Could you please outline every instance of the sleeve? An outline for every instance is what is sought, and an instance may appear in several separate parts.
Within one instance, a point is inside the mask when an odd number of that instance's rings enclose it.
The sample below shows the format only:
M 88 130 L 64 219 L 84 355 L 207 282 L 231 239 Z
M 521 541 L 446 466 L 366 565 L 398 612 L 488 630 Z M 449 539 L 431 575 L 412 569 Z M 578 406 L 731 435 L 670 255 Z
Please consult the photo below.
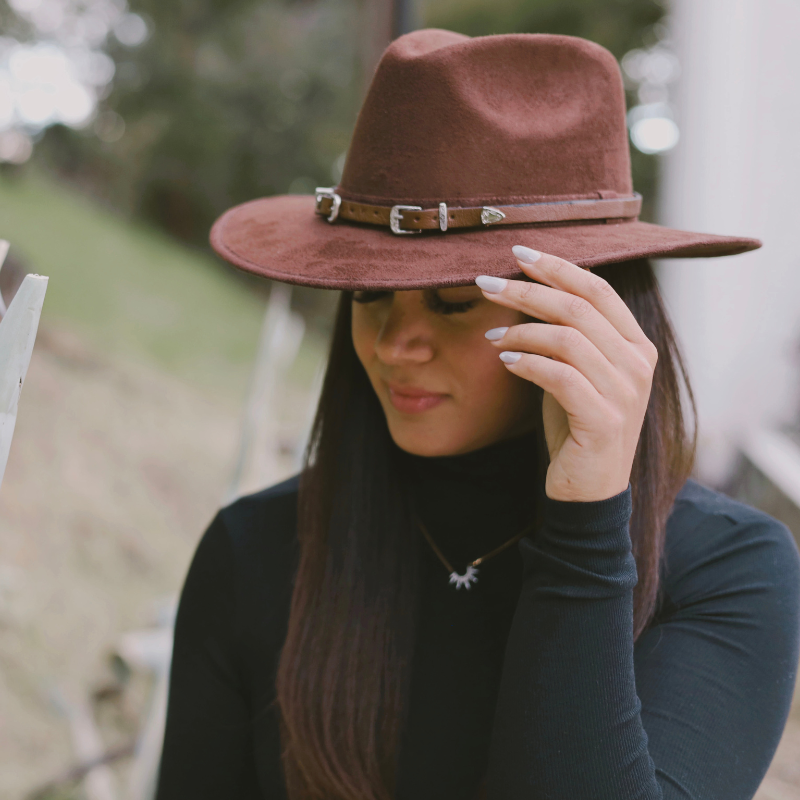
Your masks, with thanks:
M 204 534 L 196 550 L 181 592 L 176 620 L 165 733 L 155 800 L 217 800 L 222 797 L 250 800 L 262 797 L 256 783 L 248 706 L 240 677 L 236 651 L 236 602 L 233 545 L 219 513 Z
M 673 565 L 682 576 L 676 583 L 682 599 L 633 644 L 633 589 L 638 579 L 628 529 L 631 510 L 631 486 L 623 494 L 595 503 L 566 503 L 545 498 L 545 523 L 536 538 L 520 541 L 525 568 L 523 585 L 508 641 L 491 743 L 488 778 L 489 800 L 751 800 L 774 754 L 789 712 L 798 659 L 800 557 L 787 529 L 764 514 L 745 524 L 710 516 L 722 532 L 718 539 L 705 536 L 706 557 L 687 558 L 687 565 Z

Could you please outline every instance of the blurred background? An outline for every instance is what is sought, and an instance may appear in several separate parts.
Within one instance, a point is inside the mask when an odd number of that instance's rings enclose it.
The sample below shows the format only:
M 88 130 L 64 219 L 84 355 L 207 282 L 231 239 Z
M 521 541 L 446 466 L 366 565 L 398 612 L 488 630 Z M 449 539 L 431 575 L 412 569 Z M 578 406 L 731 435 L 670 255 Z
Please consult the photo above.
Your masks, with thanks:
M 571 33 L 599 42 L 619 58 L 626 80 L 635 188 L 645 196 L 644 219 L 691 229 L 761 237 L 764 249 L 734 258 L 661 262 L 658 276 L 682 341 L 699 405 L 699 480 L 770 512 L 800 536 L 800 256 L 791 238 L 799 215 L 800 5 L 794 0 L 331 0 L 0 0 L 0 237 L 12 242 L 0 283 L 7 304 L 26 272 L 48 275 L 50 282 L 0 498 L 0 800 L 144 800 L 150 797 L 160 738 L 174 603 L 197 541 L 218 507 L 245 492 L 276 482 L 296 471 L 316 401 L 335 299 L 334 293 L 288 287 L 243 275 L 211 255 L 206 236 L 213 219 L 232 204 L 274 193 L 308 193 L 339 180 L 357 111 L 378 56 L 394 36 L 417 27 L 442 27 L 472 35 L 515 32 Z M 800 700 L 796 704 L 758 800 L 800 800 Z

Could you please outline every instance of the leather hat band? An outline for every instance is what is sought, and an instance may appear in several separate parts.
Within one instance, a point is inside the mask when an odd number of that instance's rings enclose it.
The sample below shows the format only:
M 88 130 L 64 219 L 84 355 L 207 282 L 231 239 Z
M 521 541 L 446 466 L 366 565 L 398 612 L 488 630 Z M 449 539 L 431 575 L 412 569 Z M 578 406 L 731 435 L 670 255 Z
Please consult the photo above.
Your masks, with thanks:
M 441 202 L 437 208 L 426 209 L 412 205 L 377 206 L 344 199 L 331 188 L 318 187 L 315 192 L 316 213 L 324 216 L 331 222 L 341 219 L 390 227 L 394 234 L 413 234 L 428 230 L 445 231 L 452 228 L 593 220 L 636 218 L 641 210 L 642 196 L 636 192 L 631 197 L 602 196 L 597 198 L 527 204 L 468 207 L 454 207 Z M 614 193 L 598 192 L 599 195 L 610 195 Z

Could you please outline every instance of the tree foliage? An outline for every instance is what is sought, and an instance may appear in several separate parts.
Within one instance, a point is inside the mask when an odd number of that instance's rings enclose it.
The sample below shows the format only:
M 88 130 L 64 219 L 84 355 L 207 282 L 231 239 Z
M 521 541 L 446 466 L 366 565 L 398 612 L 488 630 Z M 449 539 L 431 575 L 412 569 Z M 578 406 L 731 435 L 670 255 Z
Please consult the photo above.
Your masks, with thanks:
M 114 86 L 103 107 L 124 119 L 125 133 L 118 141 L 105 142 L 61 128 L 48 131 L 44 155 L 62 173 L 84 183 L 116 207 L 156 222 L 178 237 L 191 242 L 204 242 L 213 217 L 230 205 L 255 197 L 291 191 L 310 192 L 318 181 L 328 184 L 337 179 L 337 160 L 346 149 L 359 98 L 356 55 L 355 6 L 346 0 L 329 0 L 323 3 L 256 3 L 251 0 L 208 0 L 164 3 L 157 0 L 133 0 L 130 7 L 148 20 L 153 33 L 143 46 L 129 50 L 118 44 L 110 51 L 118 66 Z

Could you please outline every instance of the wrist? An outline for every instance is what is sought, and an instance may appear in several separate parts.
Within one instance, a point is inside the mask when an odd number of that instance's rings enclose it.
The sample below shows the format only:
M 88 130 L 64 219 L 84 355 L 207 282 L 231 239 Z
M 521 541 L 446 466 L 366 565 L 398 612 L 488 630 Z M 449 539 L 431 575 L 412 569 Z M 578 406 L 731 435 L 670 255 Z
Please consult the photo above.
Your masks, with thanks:
M 598 487 L 573 487 L 569 488 L 545 485 L 545 495 L 549 500 L 567 503 L 583 503 L 602 502 L 617 497 L 627 491 L 631 484 L 627 480 L 623 485 L 619 480 L 616 484 Z

